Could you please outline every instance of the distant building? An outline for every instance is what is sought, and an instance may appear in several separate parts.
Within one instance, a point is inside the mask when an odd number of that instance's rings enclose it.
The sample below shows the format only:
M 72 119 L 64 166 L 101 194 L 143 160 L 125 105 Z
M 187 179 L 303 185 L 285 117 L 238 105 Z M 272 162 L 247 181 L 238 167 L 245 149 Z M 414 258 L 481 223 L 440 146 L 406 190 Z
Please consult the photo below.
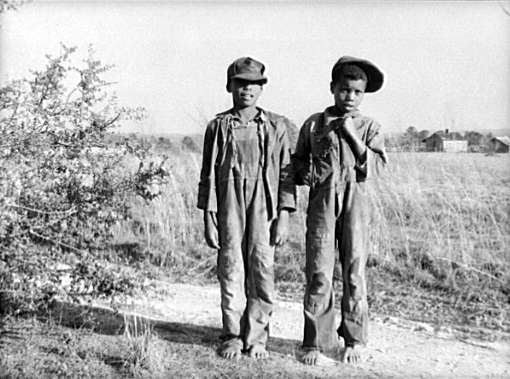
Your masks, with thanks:
M 448 128 L 444 131 L 439 131 L 434 133 L 428 137 L 423 139 L 422 141 L 425 145 L 425 151 L 434 152 L 467 152 L 468 148 L 468 141 L 464 139 L 460 133 L 455 132 L 449 133 Z
M 494 137 L 490 139 L 488 145 L 489 151 L 497 153 L 509 153 L 510 143 L 510 137 L 506 136 L 503 136 L 499 137 Z
M 468 146 L 468 151 L 471 152 L 480 152 L 484 150 L 486 143 L 487 140 L 485 136 L 481 133 L 474 131 L 469 131 L 464 134 L 464 139 L 467 140 Z
M 443 151 L 446 152 L 467 152 L 468 150 L 467 141 L 465 140 L 447 140 L 443 141 Z

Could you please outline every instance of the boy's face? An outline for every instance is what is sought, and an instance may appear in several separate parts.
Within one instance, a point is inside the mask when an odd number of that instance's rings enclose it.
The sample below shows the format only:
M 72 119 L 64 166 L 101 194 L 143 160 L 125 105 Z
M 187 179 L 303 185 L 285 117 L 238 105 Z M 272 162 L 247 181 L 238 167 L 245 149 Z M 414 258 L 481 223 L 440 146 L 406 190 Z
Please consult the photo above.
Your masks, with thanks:
M 350 112 L 358 108 L 363 99 L 366 86 L 366 82 L 362 79 L 352 79 L 341 77 L 339 80 L 330 84 L 331 93 L 334 95 L 335 106 L 343 113 Z
M 234 105 L 238 108 L 244 108 L 248 107 L 255 106 L 259 97 L 262 92 L 262 85 L 258 82 L 254 82 L 241 79 L 232 79 L 229 85 L 229 89 L 232 94 L 233 101 Z

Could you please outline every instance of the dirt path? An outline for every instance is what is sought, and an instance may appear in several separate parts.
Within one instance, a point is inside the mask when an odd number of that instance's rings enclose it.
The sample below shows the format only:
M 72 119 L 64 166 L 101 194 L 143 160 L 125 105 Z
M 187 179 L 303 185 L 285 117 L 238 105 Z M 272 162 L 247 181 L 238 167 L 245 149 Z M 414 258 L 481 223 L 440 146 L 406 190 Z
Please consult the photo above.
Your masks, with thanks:
M 394 318 L 384 318 L 372 315 L 369 334 L 370 341 L 364 352 L 364 360 L 354 371 L 337 361 L 328 361 L 326 367 L 317 368 L 316 376 L 328 376 L 341 373 L 353 373 L 357 376 L 380 377 L 442 377 L 466 378 L 471 377 L 510 377 L 510 345 L 508 341 L 486 342 L 471 340 L 460 340 L 447 330 L 436 330 L 429 324 L 411 322 Z M 134 299 L 127 311 L 174 325 L 215 328 L 221 328 L 221 316 L 219 304 L 220 294 L 217 286 L 200 286 L 159 282 L 153 294 L 148 294 L 144 299 Z M 273 318 L 269 348 L 273 354 L 279 354 L 287 358 L 292 365 L 300 365 L 296 361 L 303 329 L 302 304 L 278 300 Z

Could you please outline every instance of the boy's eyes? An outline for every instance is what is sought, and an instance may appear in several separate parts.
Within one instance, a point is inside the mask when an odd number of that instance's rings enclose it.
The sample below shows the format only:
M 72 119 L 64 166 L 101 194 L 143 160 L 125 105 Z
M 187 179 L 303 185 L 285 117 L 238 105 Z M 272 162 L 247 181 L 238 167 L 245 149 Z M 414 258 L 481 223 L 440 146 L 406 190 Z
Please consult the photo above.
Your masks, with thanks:
M 357 96 L 361 95 L 364 92 L 360 90 L 352 90 L 348 88 L 340 88 L 340 92 L 343 94 L 353 93 L 354 94 Z

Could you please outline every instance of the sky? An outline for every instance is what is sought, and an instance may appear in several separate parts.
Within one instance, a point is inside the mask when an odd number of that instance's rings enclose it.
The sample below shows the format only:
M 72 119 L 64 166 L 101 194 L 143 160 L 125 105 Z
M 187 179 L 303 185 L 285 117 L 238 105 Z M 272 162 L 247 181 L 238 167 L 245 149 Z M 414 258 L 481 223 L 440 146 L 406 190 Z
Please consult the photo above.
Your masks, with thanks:
M 126 125 L 122 131 L 136 131 L 146 133 L 203 133 L 206 121 L 218 113 L 231 107 L 231 96 L 225 90 L 227 66 L 237 57 L 249 56 L 264 62 L 269 80 L 259 101 L 262 107 L 287 116 L 299 126 L 311 114 L 330 106 L 333 100 L 329 86 L 332 65 L 344 54 L 372 60 L 385 73 L 385 84 L 379 92 L 365 95 L 360 111 L 379 121 L 386 132 L 401 132 L 411 125 L 420 130 L 480 130 L 510 128 L 510 15 L 505 14 L 502 7 L 510 10 L 510 2 L 486 1 L 363 1 L 319 2 L 291 1 L 185 1 L 33 1 L 0 17 L 0 82 L 26 77 L 30 69 L 43 68 L 46 54 L 58 55 L 61 43 L 76 47 L 84 56 L 91 43 L 102 62 L 116 65 L 108 74 L 108 79 L 118 83 L 113 87 L 123 105 L 146 107 L 149 117 L 144 123 Z

